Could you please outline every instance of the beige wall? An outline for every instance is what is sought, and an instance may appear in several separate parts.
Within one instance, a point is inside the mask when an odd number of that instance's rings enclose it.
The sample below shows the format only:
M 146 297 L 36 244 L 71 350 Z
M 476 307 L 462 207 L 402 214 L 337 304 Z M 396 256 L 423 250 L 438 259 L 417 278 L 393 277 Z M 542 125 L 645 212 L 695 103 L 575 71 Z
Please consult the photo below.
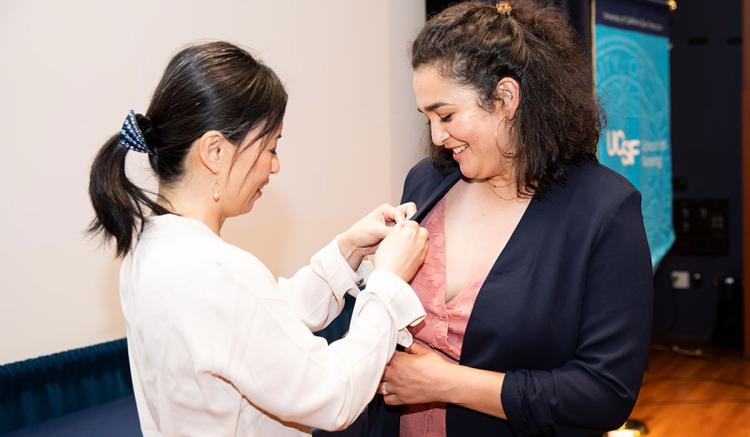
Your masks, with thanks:
M 258 255 L 277 274 L 288 274 L 303 264 L 316 249 L 378 203 L 397 202 L 406 170 L 423 155 L 424 123 L 415 111 L 407 47 L 424 21 L 423 0 L 361 0 L 167 1 L 1 0 L 0 7 L 0 126 L 3 136 L 3 164 L 0 193 L 4 206 L 0 219 L 0 334 L 0 364 L 123 337 L 124 333 L 117 288 L 118 262 L 112 259 L 112 251 L 85 236 L 84 230 L 93 214 L 86 194 L 89 163 L 102 142 L 117 130 L 129 108 L 142 112 L 168 60 L 184 43 L 204 39 L 223 39 L 248 47 L 281 75 L 290 95 L 283 140 L 280 144 L 281 169 L 251 214 L 228 222 L 223 234 L 226 239 Z M 153 185 L 142 173 L 146 159 L 134 155 L 128 165 L 137 179 Z

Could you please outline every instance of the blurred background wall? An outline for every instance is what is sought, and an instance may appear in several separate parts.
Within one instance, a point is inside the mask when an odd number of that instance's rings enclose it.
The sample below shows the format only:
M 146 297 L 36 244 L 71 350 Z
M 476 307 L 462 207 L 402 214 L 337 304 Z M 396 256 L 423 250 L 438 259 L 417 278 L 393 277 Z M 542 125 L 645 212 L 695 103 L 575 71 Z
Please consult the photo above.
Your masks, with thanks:
M 305 263 L 311 253 L 381 202 L 398 202 L 405 172 L 424 154 L 424 123 L 415 108 L 408 57 L 409 45 L 424 21 L 425 2 L 393 0 L 371 2 L 346 0 L 250 2 L 219 0 L 212 2 L 167 0 L 156 2 L 137 0 L 117 3 L 88 0 L 4 0 L 0 2 L 0 127 L 3 136 L 0 194 L 4 206 L 0 215 L 0 364 L 124 337 L 117 285 L 119 264 L 110 250 L 83 233 L 93 214 L 87 194 L 89 164 L 103 141 L 118 130 L 128 110 L 146 112 L 150 96 L 171 56 L 187 43 L 221 38 L 248 48 L 279 74 L 290 96 L 280 148 L 281 168 L 250 215 L 228 221 L 223 232 L 225 239 L 257 255 L 278 275 L 287 275 Z M 129 173 L 145 186 L 155 186 L 148 174 L 144 156 L 132 155 Z

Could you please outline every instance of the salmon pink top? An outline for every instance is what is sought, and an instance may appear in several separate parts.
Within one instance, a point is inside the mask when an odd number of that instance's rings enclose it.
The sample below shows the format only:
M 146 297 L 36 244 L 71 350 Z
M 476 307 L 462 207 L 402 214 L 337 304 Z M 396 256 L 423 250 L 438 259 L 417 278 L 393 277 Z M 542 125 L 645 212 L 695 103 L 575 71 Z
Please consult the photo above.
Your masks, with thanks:
M 445 299 L 447 287 L 444 226 L 445 210 L 445 198 L 442 198 L 422 222 L 422 226 L 429 231 L 429 249 L 425 262 L 412 281 L 411 285 L 421 301 L 426 313 L 426 317 L 423 323 L 419 325 L 414 340 L 437 351 L 448 361 L 459 362 L 464 335 L 476 297 L 486 276 L 479 279 L 468 288 L 460 292 L 447 303 Z M 446 437 L 445 414 L 445 404 L 434 403 L 426 405 L 406 405 L 400 418 L 400 437 Z

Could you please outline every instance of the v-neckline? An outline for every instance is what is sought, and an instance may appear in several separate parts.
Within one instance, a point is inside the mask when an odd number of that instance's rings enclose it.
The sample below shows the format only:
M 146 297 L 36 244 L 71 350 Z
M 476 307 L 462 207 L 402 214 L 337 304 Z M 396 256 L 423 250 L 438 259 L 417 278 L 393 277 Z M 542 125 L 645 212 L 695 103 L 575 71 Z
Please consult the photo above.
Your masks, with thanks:
M 487 280 L 492 275 L 502 271 L 503 265 L 509 263 L 511 258 L 511 252 L 517 245 L 516 240 L 522 238 L 521 234 L 526 234 L 525 230 L 535 218 L 536 210 L 541 206 L 539 203 L 540 199 L 535 195 L 533 195 L 519 222 L 514 230 L 505 246 L 493 263 L 477 293 L 477 300 L 481 297 L 482 291 Z M 461 173 L 459 169 L 455 168 L 444 176 L 444 178 L 427 198 L 422 205 L 418 205 L 418 211 L 411 219 L 421 223 L 434 207 L 461 178 Z M 445 302 L 445 292 L 442 301 Z M 455 297 L 449 301 L 454 301 Z
M 446 197 L 451 188 L 458 182 L 459 178 L 446 189 L 442 196 L 430 209 L 435 209 L 442 201 L 443 205 L 443 219 L 441 224 L 442 228 L 444 250 L 442 255 L 443 278 L 445 286 L 443 292 L 443 301 L 446 307 L 457 298 L 476 287 L 478 282 L 481 282 L 476 289 L 478 294 L 480 293 L 485 281 L 505 257 L 503 255 L 509 252 L 509 248 L 514 241 L 518 239 L 517 235 L 519 230 L 525 222 L 529 211 L 535 203 L 535 197 L 532 196 L 525 208 L 519 220 L 507 241 L 496 257 L 494 261 L 482 278 L 475 281 L 470 286 L 459 291 L 451 298 L 447 300 L 448 289 L 447 266 L 447 249 L 448 241 L 445 224 L 445 220 L 447 212 L 447 201 Z

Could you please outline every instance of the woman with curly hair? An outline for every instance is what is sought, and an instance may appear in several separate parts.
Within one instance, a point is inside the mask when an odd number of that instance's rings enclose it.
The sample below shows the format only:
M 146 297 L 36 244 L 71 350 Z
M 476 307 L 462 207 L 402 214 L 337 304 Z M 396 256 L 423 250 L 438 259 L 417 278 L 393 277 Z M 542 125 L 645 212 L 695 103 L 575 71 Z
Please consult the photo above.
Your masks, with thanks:
M 426 320 L 414 330 L 417 343 L 405 352 L 397 352 L 385 372 L 379 390 L 386 404 L 397 407 L 400 418 L 387 414 L 378 421 L 387 435 L 418 436 L 466 436 L 599 435 L 622 424 L 633 408 L 647 361 L 652 303 L 652 268 L 642 217 L 640 194 L 626 179 L 597 163 L 596 150 L 602 118 L 593 89 L 588 62 L 561 10 L 529 0 L 512 0 L 492 4 L 472 2 L 457 4 L 428 20 L 412 48 L 413 82 L 417 106 L 429 121 L 433 155 L 413 167 L 405 182 L 403 201 L 415 202 L 426 214 L 421 224 L 430 231 L 428 258 L 411 283 L 427 312 Z

